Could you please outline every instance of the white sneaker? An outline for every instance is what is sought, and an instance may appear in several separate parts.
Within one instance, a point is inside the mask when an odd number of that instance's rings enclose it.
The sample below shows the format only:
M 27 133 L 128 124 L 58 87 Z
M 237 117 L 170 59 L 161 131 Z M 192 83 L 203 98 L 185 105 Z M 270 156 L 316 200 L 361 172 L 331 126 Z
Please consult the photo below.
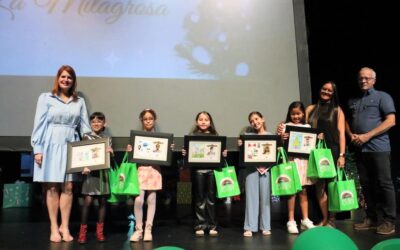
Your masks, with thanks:
M 265 236 L 271 235 L 271 231 L 269 230 L 262 230 L 262 235 Z
M 287 227 L 288 233 L 293 234 L 298 234 L 299 232 L 298 227 L 297 229 L 297 225 L 295 221 L 288 221 L 287 223 Z
M 195 233 L 196 236 L 204 236 L 205 232 L 204 234 L 204 230 L 196 230 Z
M 301 221 L 301 229 L 303 230 L 310 229 L 316 227 L 311 220 L 307 218 L 308 219 L 302 220 Z
M 252 237 L 252 232 L 248 230 L 246 230 L 245 232 L 244 230 L 243 236 L 246 237 Z
M 218 236 L 218 231 L 214 229 L 210 229 L 212 230 L 209 230 L 209 235 L 212 236 Z

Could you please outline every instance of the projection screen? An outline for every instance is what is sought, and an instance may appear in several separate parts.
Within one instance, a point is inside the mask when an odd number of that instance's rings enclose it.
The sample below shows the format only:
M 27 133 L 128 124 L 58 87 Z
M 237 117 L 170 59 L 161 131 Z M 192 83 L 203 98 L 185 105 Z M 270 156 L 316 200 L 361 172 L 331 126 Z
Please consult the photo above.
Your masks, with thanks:
M 89 114 L 97 110 L 106 113 L 109 134 L 125 143 L 131 129 L 140 128 L 138 115 L 144 108 L 153 108 L 158 114 L 158 125 L 161 132 L 173 133 L 175 137 L 181 137 L 188 133 L 198 112 L 205 110 L 211 112 L 218 132 L 229 137 L 237 137 L 241 129 L 248 124 L 247 117 L 250 112 L 256 110 L 264 114 L 268 130 L 274 132 L 278 122 L 284 120 L 290 101 L 301 100 L 308 104 L 310 99 L 307 47 L 303 0 L 114 0 L 22 0 L 18 1 L 4 0 L 0 2 L 0 150 L 30 151 L 29 139 L 32 129 L 37 99 L 40 93 L 50 91 L 58 68 L 62 65 L 69 64 L 77 71 L 79 94 L 85 98 Z

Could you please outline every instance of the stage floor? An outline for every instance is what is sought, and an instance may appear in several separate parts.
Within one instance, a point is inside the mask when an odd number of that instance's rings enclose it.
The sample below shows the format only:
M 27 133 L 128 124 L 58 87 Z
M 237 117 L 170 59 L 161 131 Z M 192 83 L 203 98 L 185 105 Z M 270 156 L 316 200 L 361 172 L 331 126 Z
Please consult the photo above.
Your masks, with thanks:
M 123 205 L 115 206 L 110 206 L 107 212 L 107 219 L 105 231 L 107 239 L 106 243 L 98 243 L 95 239 L 95 216 L 92 216 L 88 232 L 88 244 L 82 245 L 75 241 L 70 243 L 49 243 L 49 226 L 46 209 L 41 206 L 26 208 L 12 208 L 0 209 L 0 249 L 46 249 L 57 250 L 80 249 L 84 250 L 99 249 L 143 249 L 148 250 L 163 246 L 175 246 L 185 249 L 227 249 L 231 250 L 240 249 L 266 249 L 287 250 L 291 248 L 298 235 L 289 235 L 286 230 L 286 209 L 282 201 L 272 203 L 272 235 L 263 237 L 260 233 L 254 234 L 252 238 L 246 238 L 242 236 L 243 230 L 243 202 L 228 204 L 222 202 L 218 204 L 218 217 L 220 225 L 220 233 L 218 237 L 196 237 L 192 230 L 193 220 L 191 207 L 187 205 L 165 205 L 161 203 L 158 206 L 153 231 L 153 242 L 130 243 L 126 235 L 128 230 L 127 207 Z M 361 250 L 369 249 L 380 241 L 393 238 L 400 238 L 400 226 L 398 222 L 396 234 L 388 236 L 381 236 L 372 231 L 356 232 L 352 229 L 353 219 L 337 220 L 337 228 L 349 236 Z M 71 219 L 71 231 L 76 238 L 79 228 L 79 208 L 77 204 L 73 209 L 73 215 Z M 352 214 L 352 218 L 361 219 L 362 211 L 357 211 Z

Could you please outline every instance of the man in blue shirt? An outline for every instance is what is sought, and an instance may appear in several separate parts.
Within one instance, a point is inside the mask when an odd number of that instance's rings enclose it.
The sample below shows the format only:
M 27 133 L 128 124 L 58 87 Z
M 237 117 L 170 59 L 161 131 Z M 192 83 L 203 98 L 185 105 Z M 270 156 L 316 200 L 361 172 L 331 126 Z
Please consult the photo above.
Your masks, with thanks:
M 391 176 L 391 166 L 390 155 L 391 151 L 388 130 L 395 125 L 395 109 L 393 101 L 390 95 L 384 92 L 375 90 L 376 74 L 374 70 L 364 67 L 359 71 L 358 80 L 359 86 L 362 92 L 360 96 L 349 101 L 349 114 L 346 124 L 346 131 L 350 138 L 352 143 L 356 146 L 356 161 L 363 193 L 367 204 L 366 213 L 366 217 L 362 223 L 358 223 L 354 225 L 354 230 L 361 230 L 376 229 L 376 233 L 386 235 L 395 233 L 396 205 L 394 186 Z M 381 204 L 381 208 L 383 211 L 383 222 L 378 227 L 378 219 L 377 206 L 378 200 Z

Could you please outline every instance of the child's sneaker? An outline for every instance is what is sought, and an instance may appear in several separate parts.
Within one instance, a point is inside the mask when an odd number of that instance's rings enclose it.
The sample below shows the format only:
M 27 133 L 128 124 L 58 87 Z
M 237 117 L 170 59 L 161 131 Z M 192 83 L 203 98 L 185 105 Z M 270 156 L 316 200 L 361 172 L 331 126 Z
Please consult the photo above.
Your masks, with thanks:
M 204 236 L 205 232 L 204 234 L 204 230 L 196 230 L 195 233 L 196 236 Z
M 269 230 L 262 230 L 262 234 L 263 236 L 267 236 L 271 235 L 271 231 Z
M 312 221 L 307 218 L 308 219 L 302 220 L 301 221 L 301 229 L 303 230 L 310 229 L 316 227 L 313 223 Z
M 209 235 L 212 236 L 218 236 L 218 231 L 216 229 L 212 229 L 210 230 L 209 231 Z
M 287 227 L 288 233 L 293 234 L 299 234 L 299 229 L 298 231 L 297 225 L 295 221 L 288 221 L 287 223 Z
M 244 237 L 252 237 L 252 232 L 248 230 L 245 230 L 243 234 Z

